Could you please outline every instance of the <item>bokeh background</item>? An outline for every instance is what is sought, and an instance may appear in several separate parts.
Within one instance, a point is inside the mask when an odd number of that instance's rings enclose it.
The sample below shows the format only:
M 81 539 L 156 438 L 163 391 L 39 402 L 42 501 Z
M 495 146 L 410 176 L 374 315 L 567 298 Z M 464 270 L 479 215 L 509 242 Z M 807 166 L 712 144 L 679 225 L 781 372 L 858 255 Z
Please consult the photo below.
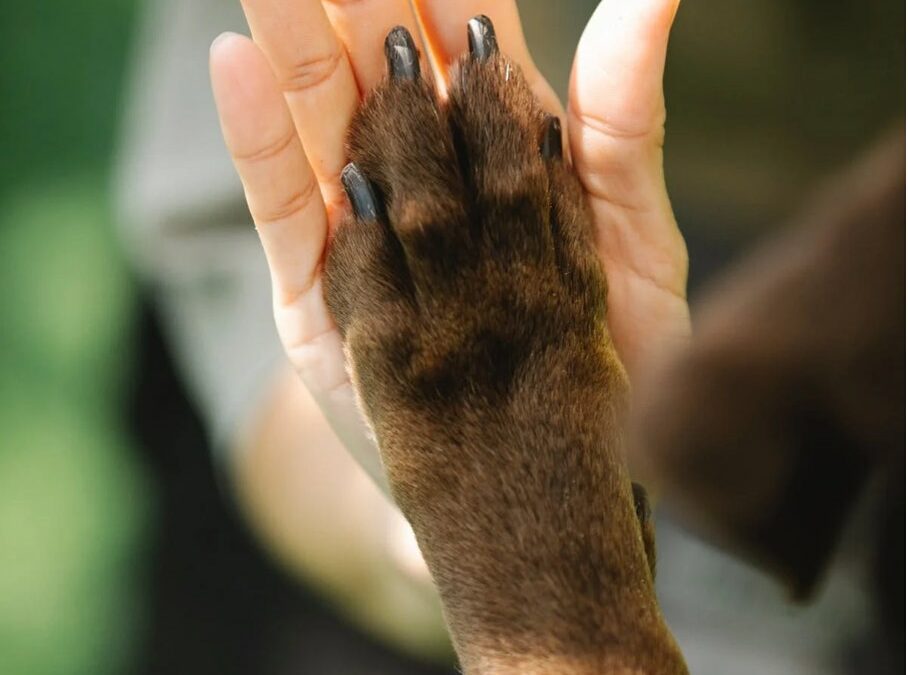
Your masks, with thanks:
M 317 595 L 283 574 L 251 537 L 221 491 L 200 422 L 174 368 L 151 302 L 122 252 L 110 193 L 134 42 L 145 8 L 139 0 L 39 0 L 0 3 L 0 404 L 0 674 L 43 675 L 136 672 L 163 673 L 345 672 L 342 653 L 349 648 L 372 658 L 373 672 L 406 672 L 408 662 L 388 655 L 378 642 L 346 625 Z M 905 5 L 881 0 L 684 0 L 672 38 L 666 84 L 669 117 L 666 153 L 668 186 L 691 251 L 691 293 L 755 242 L 786 222 L 811 189 L 887 128 L 903 122 L 905 98 Z M 573 45 L 595 3 L 588 0 L 561 3 L 521 1 L 529 43 L 543 69 L 563 92 Z M 318 635 L 322 653 L 267 653 L 257 633 Z M 298 663 L 291 672 L 265 663 Z

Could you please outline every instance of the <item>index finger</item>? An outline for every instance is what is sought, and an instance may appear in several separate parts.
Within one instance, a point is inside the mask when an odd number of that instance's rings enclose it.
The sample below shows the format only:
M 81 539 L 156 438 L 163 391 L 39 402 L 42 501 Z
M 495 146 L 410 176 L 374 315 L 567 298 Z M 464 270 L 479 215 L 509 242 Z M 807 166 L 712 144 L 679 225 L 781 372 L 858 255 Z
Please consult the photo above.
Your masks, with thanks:
M 298 138 L 284 100 L 267 62 L 255 44 L 243 36 L 227 34 L 216 40 L 211 49 L 210 63 L 212 86 L 226 144 L 242 181 L 248 205 L 267 256 L 274 284 L 276 304 L 287 305 L 310 290 L 314 285 L 327 234 L 326 212 L 311 168 Z

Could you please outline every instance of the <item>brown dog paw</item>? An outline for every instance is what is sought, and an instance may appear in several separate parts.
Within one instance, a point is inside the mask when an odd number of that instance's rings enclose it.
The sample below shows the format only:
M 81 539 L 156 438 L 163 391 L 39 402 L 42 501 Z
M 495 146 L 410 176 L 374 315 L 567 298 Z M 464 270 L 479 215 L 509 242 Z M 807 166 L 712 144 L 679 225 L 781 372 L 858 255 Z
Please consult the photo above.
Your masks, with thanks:
M 498 51 L 491 24 L 482 16 L 470 22 L 470 50 L 453 69 L 447 101 L 441 101 L 422 71 L 412 39 L 403 27 L 393 30 L 386 41 L 389 76 L 364 103 L 348 137 L 352 162 L 342 174 L 353 212 L 334 234 L 325 267 L 327 301 L 345 340 L 353 381 L 375 433 L 395 499 L 413 526 L 444 603 L 461 657 L 510 649 L 521 653 L 598 654 L 598 644 L 619 645 L 632 666 L 634 649 L 657 654 L 670 665 L 677 655 L 661 621 L 651 585 L 652 532 L 643 494 L 634 496 L 621 453 L 621 430 L 628 383 L 606 329 L 606 280 L 592 245 L 592 222 L 580 185 L 564 155 L 560 121 L 542 111 L 518 68 Z
M 443 404 L 507 394 L 527 365 L 573 341 L 573 357 L 610 362 L 590 372 L 600 378 L 607 369 L 613 396 L 623 397 L 623 377 L 605 329 L 605 280 L 591 245 L 592 228 L 578 182 L 563 159 L 560 121 L 542 112 L 517 67 L 498 53 L 490 23 L 486 31 L 472 40 L 473 50 L 456 67 L 448 100 L 442 104 L 420 70 L 419 59 L 407 30 L 393 29 L 386 44 L 390 76 L 368 99 L 355 119 L 349 138 L 352 160 L 342 177 L 355 213 L 335 232 L 326 265 L 328 303 L 347 342 L 370 418 L 377 421 L 381 400 L 393 395 L 406 398 L 406 405 Z M 594 337 L 601 343 L 591 356 L 586 348 Z

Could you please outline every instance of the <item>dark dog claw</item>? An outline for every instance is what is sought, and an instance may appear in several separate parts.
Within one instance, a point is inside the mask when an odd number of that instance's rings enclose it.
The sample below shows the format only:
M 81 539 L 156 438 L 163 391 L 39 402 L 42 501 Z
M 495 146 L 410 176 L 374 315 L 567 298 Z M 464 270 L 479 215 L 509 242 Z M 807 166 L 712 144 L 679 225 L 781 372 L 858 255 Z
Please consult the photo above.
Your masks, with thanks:
M 390 31 L 385 42 L 385 50 L 389 71 L 392 79 L 403 80 L 416 80 L 420 74 L 420 67 L 418 54 L 412 37 L 409 31 L 402 26 L 398 26 Z
M 540 151 L 544 159 L 561 159 L 563 155 L 562 142 L 562 132 L 561 123 L 559 117 L 553 115 L 547 117 L 540 146 Z
M 363 175 L 355 164 L 351 163 L 342 170 L 341 180 L 353 210 L 355 216 L 362 221 L 378 221 L 378 204 L 376 196 L 369 180 Z
M 469 51 L 473 58 L 479 61 L 485 61 L 498 51 L 497 39 L 493 25 L 490 19 L 484 15 L 480 15 L 475 17 L 468 22 L 468 37 Z
M 632 482 L 632 488 L 634 505 L 637 516 L 641 523 L 646 523 L 651 517 L 651 509 L 646 489 L 640 483 Z

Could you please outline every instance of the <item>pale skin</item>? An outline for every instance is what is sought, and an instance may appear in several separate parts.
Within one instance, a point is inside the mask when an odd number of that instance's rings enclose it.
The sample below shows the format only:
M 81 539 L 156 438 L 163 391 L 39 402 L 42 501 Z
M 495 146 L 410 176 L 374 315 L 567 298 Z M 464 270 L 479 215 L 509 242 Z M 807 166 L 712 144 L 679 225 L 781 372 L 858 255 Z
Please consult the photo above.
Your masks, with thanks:
M 604 0 L 594 13 L 578 46 L 566 109 L 536 68 L 525 43 L 515 0 L 353 0 L 241 0 L 253 38 L 230 34 L 219 37 L 211 48 L 211 79 L 225 140 L 241 179 L 271 273 L 276 326 L 296 376 L 282 377 L 241 440 L 237 487 L 253 522 L 290 566 L 300 569 L 343 600 L 356 619 L 406 647 L 429 652 L 441 623 L 428 581 L 389 541 L 400 528 L 399 515 L 340 448 L 337 437 L 380 486 L 383 482 L 375 448 L 360 419 L 345 366 L 341 339 L 322 297 L 321 265 L 330 233 L 348 209 L 338 175 L 347 161 L 343 137 L 362 98 L 384 76 L 383 40 L 392 26 L 406 26 L 442 81 L 449 65 L 466 50 L 466 23 L 473 15 L 486 14 L 494 21 L 501 50 L 520 66 L 544 107 L 564 120 L 570 154 L 587 194 L 598 228 L 597 247 L 605 266 L 609 290 L 609 326 L 617 348 L 633 380 L 657 356 L 689 338 L 690 322 L 686 298 L 687 252 L 671 208 L 661 168 L 665 113 L 662 83 L 668 36 L 680 0 Z M 388 624 L 389 615 L 413 617 Z M 331 546 L 344 533 L 343 546 Z

